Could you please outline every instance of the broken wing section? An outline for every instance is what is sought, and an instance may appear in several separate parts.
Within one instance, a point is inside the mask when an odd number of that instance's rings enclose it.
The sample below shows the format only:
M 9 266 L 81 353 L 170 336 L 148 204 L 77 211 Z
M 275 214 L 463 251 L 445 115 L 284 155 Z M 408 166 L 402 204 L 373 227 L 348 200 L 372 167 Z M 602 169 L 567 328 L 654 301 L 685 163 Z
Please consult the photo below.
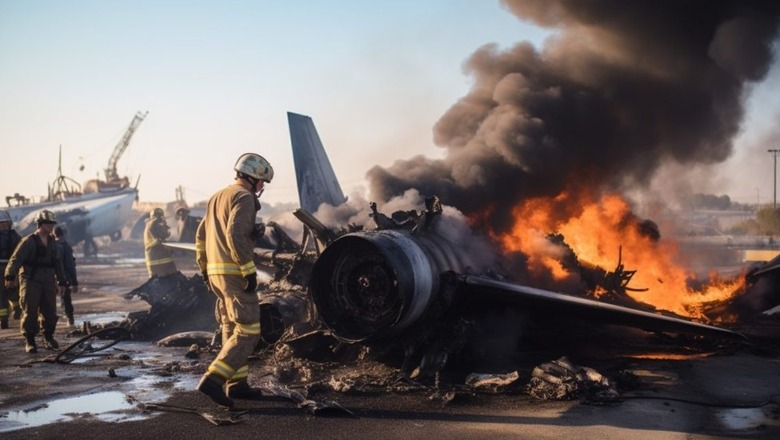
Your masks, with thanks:
M 472 291 L 478 291 L 483 295 L 487 294 L 494 299 L 518 305 L 527 308 L 582 320 L 596 321 L 600 323 L 628 326 L 650 331 L 689 333 L 731 339 L 746 339 L 742 334 L 730 330 L 673 317 L 563 294 L 478 276 L 465 276 L 462 281 Z
M 305 210 L 312 213 L 316 212 L 322 203 L 326 203 L 335 206 L 342 205 L 346 200 L 313 122 L 310 117 L 294 113 L 288 112 L 288 120 L 296 175 L 300 206 Z

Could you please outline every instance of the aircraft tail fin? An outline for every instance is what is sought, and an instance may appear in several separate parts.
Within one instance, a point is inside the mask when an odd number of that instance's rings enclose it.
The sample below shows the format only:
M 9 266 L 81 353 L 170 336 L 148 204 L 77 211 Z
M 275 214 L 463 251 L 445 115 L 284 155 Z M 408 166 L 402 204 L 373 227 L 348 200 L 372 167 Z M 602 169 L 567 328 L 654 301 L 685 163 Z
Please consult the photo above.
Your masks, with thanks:
M 301 208 L 311 213 L 315 213 L 322 203 L 327 203 L 333 206 L 337 206 L 347 201 L 346 200 L 313 122 L 310 117 L 294 113 L 287 112 L 298 190 L 299 200 Z

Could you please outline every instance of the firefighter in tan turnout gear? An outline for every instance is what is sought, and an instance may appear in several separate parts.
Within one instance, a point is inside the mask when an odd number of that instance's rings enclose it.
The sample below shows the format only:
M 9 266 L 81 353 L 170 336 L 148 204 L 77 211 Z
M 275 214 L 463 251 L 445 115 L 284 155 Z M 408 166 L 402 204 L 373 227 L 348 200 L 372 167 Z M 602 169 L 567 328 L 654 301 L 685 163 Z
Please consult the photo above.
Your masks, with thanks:
M 150 277 L 163 277 L 177 272 L 177 268 L 173 259 L 170 249 L 163 245 L 164 241 L 171 236 L 170 229 L 165 219 L 164 212 L 161 208 L 154 208 L 150 213 L 145 225 L 144 240 L 146 266 Z
M 20 288 L 20 301 L 22 309 L 22 318 L 21 331 L 26 340 L 25 350 L 29 353 L 38 352 L 35 339 L 40 329 L 39 320 L 42 325 L 45 347 L 51 349 L 56 349 L 60 347 L 53 337 L 58 318 L 56 300 L 58 295 L 63 293 L 67 283 L 62 264 L 59 259 L 52 231 L 56 222 L 56 215 L 48 210 L 42 210 L 36 216 L 37 229 L 22 239 L 9 261 L 4 274 L 5 288 L 11 288 L 19 284 Z
M 196 259 L 205 281 L 217 298 L 216 314 L 221 324 L 223 347 L 198 384 L 197 389 L 219 404 L 228 407 L 233 407 L 233 398 L 248 399 L 260 397 L 259 390 L 251 388 L 248 383 L 248 359 L 260 339 L 260 316 L 257 292 L 256 268 L 253 257 L 254 240 L 253 235 L 256 213 L 261 208 L 257 198 L 262 193 L 264 185 L 273 179 L 273 170 L 269 162 L 261 156 L 253 153 L 245 153 L 239 157 L 234 167 L 236 174 L 234 182 L 211 197 L 204 217 L 199 226 L 196 234 Z

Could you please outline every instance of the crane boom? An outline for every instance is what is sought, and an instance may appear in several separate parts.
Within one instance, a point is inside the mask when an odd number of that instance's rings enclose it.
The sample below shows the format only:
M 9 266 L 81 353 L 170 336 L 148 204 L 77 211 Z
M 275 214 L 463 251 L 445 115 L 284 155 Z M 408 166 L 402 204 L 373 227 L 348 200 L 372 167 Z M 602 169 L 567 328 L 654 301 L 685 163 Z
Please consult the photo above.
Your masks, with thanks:
M 105 169 L 106 181 L 111 182 L 118 180 L 119 178 L 116 167 L 118 161 L 128 145 L 135 131 L 149 112 L 137 112 L 123 136 L 115 147 L 109 160 L 107 168 Z

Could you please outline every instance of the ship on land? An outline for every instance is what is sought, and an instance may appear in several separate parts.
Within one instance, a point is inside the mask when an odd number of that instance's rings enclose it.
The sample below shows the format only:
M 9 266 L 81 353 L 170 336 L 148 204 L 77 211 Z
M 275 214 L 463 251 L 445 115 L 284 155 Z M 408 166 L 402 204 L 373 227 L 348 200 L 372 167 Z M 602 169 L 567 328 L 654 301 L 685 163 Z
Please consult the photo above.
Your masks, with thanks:
M 81 185 L 73 179 L 63 175 L 61 168 L 61 150 L 58 173 L 53 182 L 49 184 L 47 196 L 40 201 L 34 202 L 18 193 L 6 197 L 7 210 L 18 232 L 23 235 L 32 232 L 36 226 L 34 220 L 37 213 L 44 209 L 50 210 L 56 214 L 58 222 L 67 232 L 67 240 L 73 246 L 84 242 L 84 256 L 95 256 L 97 252 L 97 245 L 93 239 L 107 235 L 113 242 L 122 239 L 122 229 L 132 214 L 132 206 L 138 199 L 137 183 L 132 187 L 127 176 L 120 177 L 117 172 L 117 163 L 128 146 L 132 137 L 148 112 L 137 112 L 114 149 L 105 170 L 105 179 L 92 179 Z

